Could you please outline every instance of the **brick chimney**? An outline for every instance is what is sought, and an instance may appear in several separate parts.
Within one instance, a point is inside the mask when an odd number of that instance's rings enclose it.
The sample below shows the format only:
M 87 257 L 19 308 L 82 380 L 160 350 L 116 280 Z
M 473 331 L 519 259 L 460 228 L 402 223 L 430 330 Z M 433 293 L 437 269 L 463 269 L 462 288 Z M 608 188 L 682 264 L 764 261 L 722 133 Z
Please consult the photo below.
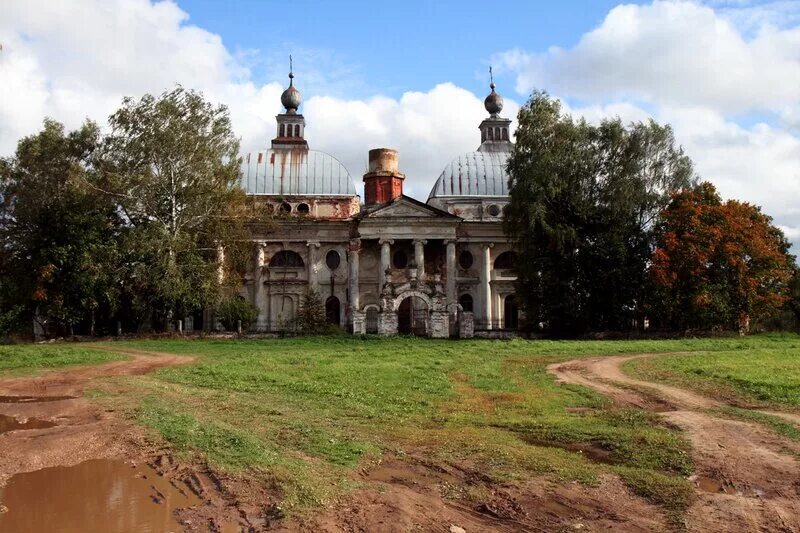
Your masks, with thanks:
M 398 151 L 391 149 L 383 148 L 369 150 L 369 162 L 368 171 L 363 177 L 365 188 L 365 202 L 366 206 L 386 203 L 391 201 L 403 194 L 403 183 L 405 176 L 399 172 L 398 161 Z

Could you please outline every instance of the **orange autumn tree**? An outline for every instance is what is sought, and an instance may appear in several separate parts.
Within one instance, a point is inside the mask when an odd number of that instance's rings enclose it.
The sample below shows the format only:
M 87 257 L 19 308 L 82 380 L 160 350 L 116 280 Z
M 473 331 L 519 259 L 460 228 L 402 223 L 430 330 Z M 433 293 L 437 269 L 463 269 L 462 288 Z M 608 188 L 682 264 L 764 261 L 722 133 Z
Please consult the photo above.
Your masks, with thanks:
M 747 331 L 751 321 L 759 321 L 779 311 L 790 300 L 790 284 L 794 270 L 794 258 L 788 253 L 789 244 L 784 235 L 757 206 L 734 200 L 723 202 L 712 183 L 704 182 L 694 188 L 677 193 L 668 207 L 661 213 L 658 225 L 656 249 L 653 254 L 650 271 L 654 288 L 650 314 L 663 327 L 676 330 L 695 329 L 737 329 L 741 332 Z

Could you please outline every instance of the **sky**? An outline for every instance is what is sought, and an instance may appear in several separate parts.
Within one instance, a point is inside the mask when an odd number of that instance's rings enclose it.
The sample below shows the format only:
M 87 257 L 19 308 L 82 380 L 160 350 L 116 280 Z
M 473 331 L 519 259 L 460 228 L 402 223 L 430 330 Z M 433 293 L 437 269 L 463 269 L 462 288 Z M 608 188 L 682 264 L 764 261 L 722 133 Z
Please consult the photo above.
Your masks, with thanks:
M 478 124 L 487 115 L 481 102 L 488 92 L 488 67 L 493 66 L 498 91 L 505 97 L 504 115 L 512 119 L 534 89 L 543 89 L 562 100 L 567 111 L 594 121 L 617 115 L 627 122 L 651 118 L 673 125 L 676 138 L 693 160 L 700 177 L 713 182 L 724 196 L 760 204 L 796 245 L 800 243 L 800 0 L 739 0 L 618 2 L 598 0 L 475 2 L 471 1 L 335 2 L 286 1 L 137 0 L 1 0 L 0 9 L 0 157 L 12 154 L 20 137 L 37 132 L 47 115 L 74 129 L 87 117 L 102 124 L 126 96 L 160 93 L 178 84 L 203 91 L 208 99 L 227 105 L 244 151 L 265 149 L 275 133 L 275 115 L 281 111 L 279 96 L 287 82 L 288 54 L 294 57 L 295 83 L 302 93 L 310 147 L 333 154 L 347 166 L 360 192 L 369 148 L 388 147 L 399 149 L 401 170 L 406 173 L 405 192 L 424 201 L 446 162 L 479 146 Z

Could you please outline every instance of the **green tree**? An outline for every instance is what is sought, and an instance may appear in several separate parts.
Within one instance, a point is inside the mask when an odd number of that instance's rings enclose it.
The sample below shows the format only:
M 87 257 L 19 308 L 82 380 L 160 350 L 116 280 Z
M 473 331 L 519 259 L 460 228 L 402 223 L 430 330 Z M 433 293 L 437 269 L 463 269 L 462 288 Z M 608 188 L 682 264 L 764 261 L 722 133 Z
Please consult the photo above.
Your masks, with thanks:
M 312 335 L 325 333 L 331 330 L 331 326 L 328 324 L 326 314 L 324 302 L 319 294 L 313 290 L 309 290 L 303 295 L 296 315 L 294 319 L 294 324 L 295 330 L 303 334 Z
M 518 287 L 529 325 L 542 323 L 548 333 L 558 336 L 570 336 L 593 330 L 625 330 L 641 319 L 646 287 L 647 266 L 653 247 L 653 223 L 658 213 L 668 204 L 671 192 L 689 185 L 693 179 L 692 163 L 675 143 L 671 129 L 651 121 L 624 126 L 618 118 L 593 125 L 563 113 L 558 101 L 539 91 L 519 111 L 515 146 L 508 163 L 511 199 L 504 216 L 505 230 L 516 242 L 522 258 L 518 263 Z
M 139 101 L 126 97 L 121 108 L 110 117 L 111 132 L 104 146 L 100 186 L 114 198 L 130 230 L 125 237 L 124 248 L 128 254 L 125 273 L 132 307 L 151 311 L 157 323 L 164 325 L 203 306 L 215 307 L 220 296 L 220 274 L 216 256 L 224 243 L 227 269 L 240 270 L 247 257 L 245 242 L 247 238 L 243 218 L 244 194 L 238 186 L 238 141 L 232 130 L 227 108 L 208 103 L 200 93 L 178 87 L 157 97 L 145 95 Z M 228 276 L 234 283 L 239 276 Z
M 40 133 L 21 139 L 14 157 L 4 161 L 2 165 L 0 236 L 3 254 L 1 296 L 4 306 L 22 306 L 24 318 L 36 317 L 50 333 L 71 333 L 77 325 L 84 324 L 86 332 L 93 333 L 98 311 L 109 312 L 116 307 L 119 290 L 115 278 L 118 255 L 116 245 L 120 222 L 114 204 L 88 184 L 94 169 L 93 160 L 101 141 L 98 126 L 88 121 L 78 130 L 66 134 L 62 125 L 48 118 Z

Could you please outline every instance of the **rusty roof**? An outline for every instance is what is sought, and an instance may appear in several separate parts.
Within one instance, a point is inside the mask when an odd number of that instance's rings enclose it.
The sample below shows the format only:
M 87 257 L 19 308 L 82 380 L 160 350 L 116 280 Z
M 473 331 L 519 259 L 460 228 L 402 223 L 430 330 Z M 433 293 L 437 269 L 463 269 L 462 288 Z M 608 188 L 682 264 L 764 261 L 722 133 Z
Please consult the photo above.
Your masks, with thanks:
M 352 196 L 357 195 L 354 183 L 349 173 L 342 163 L 332 156 L 323 152 L 301 148 L 294 149 L 269 149 L 248 154 L 243 158 L 240 169 L 240 184 L 247 194 L 263 195 Z
M 452 160 L 444 169 L 432 189 L 429 198 L 444 197 L 475 196 L 479 197 L 494 196 L 508 196 L 508 174 L 506 168 L 510 152 L 505 151 L 491 152 L 475 151 L 460 156 Z

